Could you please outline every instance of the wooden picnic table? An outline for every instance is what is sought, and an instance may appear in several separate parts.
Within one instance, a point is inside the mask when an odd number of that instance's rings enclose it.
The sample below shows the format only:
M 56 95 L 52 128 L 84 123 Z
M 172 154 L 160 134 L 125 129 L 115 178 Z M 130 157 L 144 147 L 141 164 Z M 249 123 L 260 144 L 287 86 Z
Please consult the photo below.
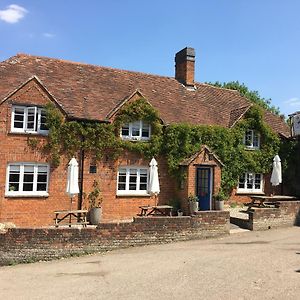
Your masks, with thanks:
M 154 206 L 140 206 L 139 208 L 141 209 L 140 216 L 151 216 L 149 215 L 158 216 L 172 216 L 172 212 L 173 206 L 167 205 L 158 205 Z
M 272 195 L 268 196 L 264 195 L 254 195 L 252 196 L 251 197 L 251 201 L 248 205 L 248 210 L 252 208 L 253 207 L 268 207 L 271 205 L 275 205 L 277 201 L 285 201 L 294 200 L 297 198 L 292 196 L 276 195 Z
M 70 228 L 73 225 L 81 225 L 84 227 L 86 227 L 88 223 L 87 220 L 87 216 L 88 210 L 62 210 L 60 211 L 54 211 L 55 217 L 54 219 L 55 223 L 55 227 L 56 227 L 64 225 L 69 225 Z M 69 221 L 66 223 L 67 222 L 60 223 L 64 220 Z M 75 218 L 76 222 L 72 222 Z

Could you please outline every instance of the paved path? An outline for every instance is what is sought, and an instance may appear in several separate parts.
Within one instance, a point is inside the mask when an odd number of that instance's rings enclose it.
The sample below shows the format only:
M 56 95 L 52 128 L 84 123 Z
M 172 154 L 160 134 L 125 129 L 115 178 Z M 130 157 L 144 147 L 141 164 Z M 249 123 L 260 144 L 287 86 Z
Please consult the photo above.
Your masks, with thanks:
M 0 299 L 113 299 L 254 299 L 300 299 L 300 227 L 287 228 L 289 229 L 272 230 L 265 232 L 247 232 L 235 234 L 225 238 L 212 240 L 183 242 L 165 245 L 148 246 L 114 251 L 104 254 L 39 263 L 0 268 Z

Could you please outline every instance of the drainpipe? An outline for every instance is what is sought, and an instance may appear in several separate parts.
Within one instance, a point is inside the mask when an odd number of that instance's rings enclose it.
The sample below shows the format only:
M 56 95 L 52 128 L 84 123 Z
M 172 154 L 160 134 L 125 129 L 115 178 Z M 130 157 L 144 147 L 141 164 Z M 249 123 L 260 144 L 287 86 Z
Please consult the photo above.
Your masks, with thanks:
M 82 148 L 80 151 L 79 157 L 80 156 L 80 164 L 79 174 L 80 178 L 79 183 L 79 190 L 80 190 L 79 194 L 78 209 L 80 210 L 82 209 L 83 197 L 83 190 L 84 168 L 84 151 Z

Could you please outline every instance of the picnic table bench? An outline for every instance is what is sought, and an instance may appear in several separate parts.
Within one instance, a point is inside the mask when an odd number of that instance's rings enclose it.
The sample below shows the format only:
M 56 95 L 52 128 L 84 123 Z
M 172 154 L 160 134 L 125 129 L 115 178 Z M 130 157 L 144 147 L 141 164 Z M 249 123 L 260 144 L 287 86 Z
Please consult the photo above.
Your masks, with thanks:
M 272 195 L 268 196 L 264 195 L 253 195 L 255 196 L 251 196 L 251 201 L 248 205 L 248 210 L 249 210 L 253 207 L 273 207 L 275 206 L 277 201 L 282 201 L 295 200 L 296 198 L 296 197 L 280 195 Z
M 140 206 L 141 211 L 139 215 L 142 216 L 151 216 L 149 215 L 158 216 L 172 216 L 172 212 L 173 206 L 167 205 L 158 205 L 154 206 Z
M 55 217 L 54 219 L 55 223 L 55 227 L 61 226 L 63 225 L 67 225 L 70 227 L 73 225 L 81 225 L 84 227 L 86 227 L 88 223 L 87 220 L 87 216 L 88 210 L 63 210 L 59 211 L 54 211 Z M 69 221 L 67 222 L 60 223 L 64 220 Z M 72 222 L 73 220 L 77 222 Z

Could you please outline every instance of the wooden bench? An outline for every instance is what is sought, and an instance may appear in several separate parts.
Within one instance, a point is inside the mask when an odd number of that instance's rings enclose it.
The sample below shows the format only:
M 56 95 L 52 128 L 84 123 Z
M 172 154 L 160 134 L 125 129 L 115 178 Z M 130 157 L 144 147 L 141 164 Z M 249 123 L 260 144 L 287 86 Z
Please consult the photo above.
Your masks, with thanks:
M 158 216 L 172 216 L 172 211 L 173 207 L 168 205 L 159 205 L 155 206 L 140 206 L 141 211 L 139 215 L 140 216 L 151 216 L 149 215 Z
M 88 210 L 63 210 L 59 211 L 54 211 L 55 217 L 54 219 L 55 223 L 55 227 L 62 226 L 66 226 L 66 225 L 70 227 L 73 225 L 82 225 L 83 227 L 87 227 L 88 222 L 87 221 L 87 216 Z M 66 222 L 60 223 L 65 220 L 69 222 Z M 76 222 L 72 222 L 75 218 Z

